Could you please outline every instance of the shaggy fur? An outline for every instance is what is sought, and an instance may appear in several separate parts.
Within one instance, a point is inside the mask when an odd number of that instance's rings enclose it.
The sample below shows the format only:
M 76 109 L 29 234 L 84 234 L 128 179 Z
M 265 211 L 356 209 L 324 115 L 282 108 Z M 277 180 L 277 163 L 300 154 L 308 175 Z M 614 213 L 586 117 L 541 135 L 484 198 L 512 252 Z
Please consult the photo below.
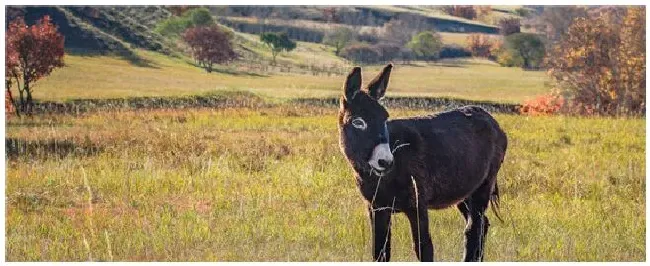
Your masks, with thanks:
M 506 153 L 507 141 L 506 135 L 492 116 L 480 107 L 468 106 L 445 112 L 427 116 L 388 120 L 388 112 L 378 101 L 385 93 L 392 67 L 390 63 L 368 86 L 366 90 L 361 90 L 361 68 L 354 68 L 346 80 L 339 115 L 340 148 L 352 167 L 361 193 L 368 203 L 373 233 L 373 258 L 378 261 L 390 261 L 390 218 L 393 213 L 402 212 L 406 214 L 411 224 L 416 254 L 421 261 L 433 261 L 433 249 L 428 226 L 428 209 L 441 209 L 456 205 L 467 222 L 464 261 L 482 261 L 485 238 L 489 225 L 485 212 L 489 203 L 498 203 L 497 174 Z M 390 147 L 394 159 L 390 167 L 384 171 L 373 169 L 368 163 L 373 148 L 382 142 L 381 136 L 386 125 L 389 131 Z M 362 130 L 351 125 L 351 120 L 361 117 L 368 125 Z

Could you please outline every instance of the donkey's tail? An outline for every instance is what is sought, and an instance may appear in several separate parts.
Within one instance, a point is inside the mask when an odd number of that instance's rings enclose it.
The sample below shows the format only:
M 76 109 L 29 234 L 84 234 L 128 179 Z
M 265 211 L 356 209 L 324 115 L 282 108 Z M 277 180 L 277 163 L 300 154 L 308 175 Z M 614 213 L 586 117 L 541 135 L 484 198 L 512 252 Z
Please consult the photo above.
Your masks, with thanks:
M 490 202 L 491 209 L 500 222 L 504 222 L 499 213 L 500 213 L 500 196 L 497 183 L 495 181 L 493 192 L 491 193 L 489 202 Z

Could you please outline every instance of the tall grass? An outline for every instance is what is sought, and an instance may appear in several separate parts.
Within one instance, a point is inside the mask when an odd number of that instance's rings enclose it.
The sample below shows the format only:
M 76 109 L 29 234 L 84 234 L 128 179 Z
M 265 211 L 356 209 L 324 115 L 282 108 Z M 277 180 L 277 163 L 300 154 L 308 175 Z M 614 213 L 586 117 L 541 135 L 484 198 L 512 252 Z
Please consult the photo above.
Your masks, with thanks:
M 79 116 L 59 115 L 38 116 L 30 120 L 8 119 L 6 136 L 30 144 L 39 155 L 26 151 L 6 160 L 6 259 L 10 261 L 109 261 L 367 261 L 372 259 L 367 211 L 350 171 L 337 146 L 336 115 L 334 109 L 282 105 L 270 108 L 244 108 L 126 111 L 91 113 Z M 509 149 L 498 180 L 502 194 L 502 213 L 505 223 L 493 222 L 486 243 L 486 261 L 640 261 L 645 259 L 645 121 L 641 119 L 495 116 L 509 136 Z M 461 260 L 464 222 L 458 210 L 430 211 L 430 225 L 437 261 Z M 415 261 L 408 221 L 398 213 L 393 221 L 393 260 Z M 55 156 L 56 151 L 38 144 L 65 141 L 82 151 L 89 147 L 98 147 L 86 152 L 70 152 Z M 421 110 L 392 110 L 392 117 L 427 113 Z

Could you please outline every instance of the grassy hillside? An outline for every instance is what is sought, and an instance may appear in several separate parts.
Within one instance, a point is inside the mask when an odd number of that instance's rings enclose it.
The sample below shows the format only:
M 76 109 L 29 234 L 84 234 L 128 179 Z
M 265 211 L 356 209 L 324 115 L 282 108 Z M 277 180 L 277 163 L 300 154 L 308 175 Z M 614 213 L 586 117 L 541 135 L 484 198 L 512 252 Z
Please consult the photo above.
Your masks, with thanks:
M 128 61 L 113 57 L 101 56 L 88 57 L 72 55 L 66 55 L 66 66 L 53 72 L 53 74 L 36 83 L 34 98 L 41 100 L 61 100 L 77 98 L 113 98 L 143 96 L 165 96 L 198 94 L 218 90 L 246 90 L 273 97 L 311 97 L 339 95 L 343 76 L 319 76 L 282 73 L 258 74 L 239 71 L 235 68 L 225 69 L 220 73 L 209 74 L 200 68 L 193 66 L 190 59 L 166 57 L 160 54 L 146 51 L 138 51 L 138 55 L 144 60 L 146 66 L 135 65 Z M 455 60 L 426 65 L 422 63 L 414 65 L 398 65 L 394 71 L 388 95 L 423 96 L 444 96 L 480 100 L 489 100 L 505 102 L 520 102 L 546 91 L 547 76 L 542 72 L 500 67 L 491 62 L 482 60 Z M 308 50 L 328 49 L 321 46 L 299 43 L 300 48 L 296 53 L 283 54 L 278 57 L 283 61 L 307 62 L 314 60 L 319 62 L 328 59 L 336 62 L 334 57 L 325 52 L 312 53 Z M 366 81 L 378 73 L 379 66 L 363 67 Z
M 11 261 L 84 261 L 367 261 L 371 259 L 369 225 L 365 207 L 350 171 L 338 148 L 335 109 L 283 107 L 267 109 L 220 109 L 117 112 L 96 113 L 79 117 L 49 116 L 25 120 L 9 119 L 7 126 L 7 138 L 27 140 L 34 151 L 7 161 L 6 215 L 6 260 Z M 489 211 L 492 223 L 486 245 L 486 261 L 643 261 L 645 257 L 645 121 L 641 119 L 608 119 L 495 115 L 509 137 L 508 152 L 498 179 L 501 195 L 501 212 L 505 222 L 500 224 Z M 430 225 L 438 261 L 459 261 L 462 255 L 464 222 L 457 210 L 430 211 Z M 415 261 L 407 219 L 399 213 L 393 221 L 393 261 Z M 430 113 L 426 110 L 412 111 L 390 110 L 393 117 Z

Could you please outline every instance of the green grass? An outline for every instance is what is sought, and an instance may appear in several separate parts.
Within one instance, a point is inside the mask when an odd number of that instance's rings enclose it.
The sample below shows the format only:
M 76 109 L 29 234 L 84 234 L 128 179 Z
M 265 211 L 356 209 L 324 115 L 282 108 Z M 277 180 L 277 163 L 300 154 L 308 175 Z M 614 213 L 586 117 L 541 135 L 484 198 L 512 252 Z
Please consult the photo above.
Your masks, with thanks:
M 335 109 L 280 107 L 266 109 L 203 109 L 98 113 L 81 116 L 38 116 L 31 120 L 8 119 L 6 137 L 32 141 L 68 142 L 77 146 L 77 152 L 60 157 L 41 147 L 35 147 L 42 154 L 29 158 L 24 156 L 8 160 L 6 174 L 6 260 L 13 261 L 143 260 L 148 261 L 366 261 L 371 259 L 369 226 L 363 201 L 355 186 L 351 171 L 338 150 Z M 495 116 L 509 136 L 508 154 L 499 176 L 504 224 L 494 220 L 488 237 L 486 256 L 487 261 L 641 261 L 645 259 L 645 119 L 627 119 L 552 117 Z M 438 260 L 456 261 L 461 259 L 464 222 L 456 209 L 430 212 L 430 226 Z M 398 261 L 414 261 L 407 220 L 400 213 L 394 221 L 393 258 Z M 392 117 L 427 113 L 423 111 L 391 110 Z M 102 152 L 83 156 L 82 151 L 91 145 Z
M 207 73 L 203 70 L 190 64 L 191 60 L 170 58 L 153 52 L 138 51 L 139 56 L 149 63 L 149 67 L 137 66 L 119 58 L 102 56 L 88 57 L 69 55 L 65 57 L 66 67 L 56 70 L 49 76 L 36 83 L 34 97 L 39 100 L 61 100 L 80 98 L 118 98 L 122 97 L 194 95 L 219 90 L 241 90 L 250 91 L 263 95 L 283 98 L 333 96 L 340 94 L 344 76 L 319 76 L 283 73 L 272 73 L 261 75 L 254 75 L 234 70 L 236 74 L 226 73 Z M 549 91 L 546 83 L 548 79 L 544 72 L 536 71 L 526 71 L 516 68 L 503 68 L 487 60 L 467 59 L 463 60 L 443 61 L 433 64 L 397 65 L 394 70 L 388 95 L 421 96 L 441 96 L 480 100 L 487 100 L 517 103 Z M 364 67 L 364 78 L 367 82 L 378 73 L 379 66 Z M 300 55 L 280 55 L 282 59 Z M 308 61 L 308 54 L 297 60 Z M 316 53 L 319 58 L 326 55 Z

